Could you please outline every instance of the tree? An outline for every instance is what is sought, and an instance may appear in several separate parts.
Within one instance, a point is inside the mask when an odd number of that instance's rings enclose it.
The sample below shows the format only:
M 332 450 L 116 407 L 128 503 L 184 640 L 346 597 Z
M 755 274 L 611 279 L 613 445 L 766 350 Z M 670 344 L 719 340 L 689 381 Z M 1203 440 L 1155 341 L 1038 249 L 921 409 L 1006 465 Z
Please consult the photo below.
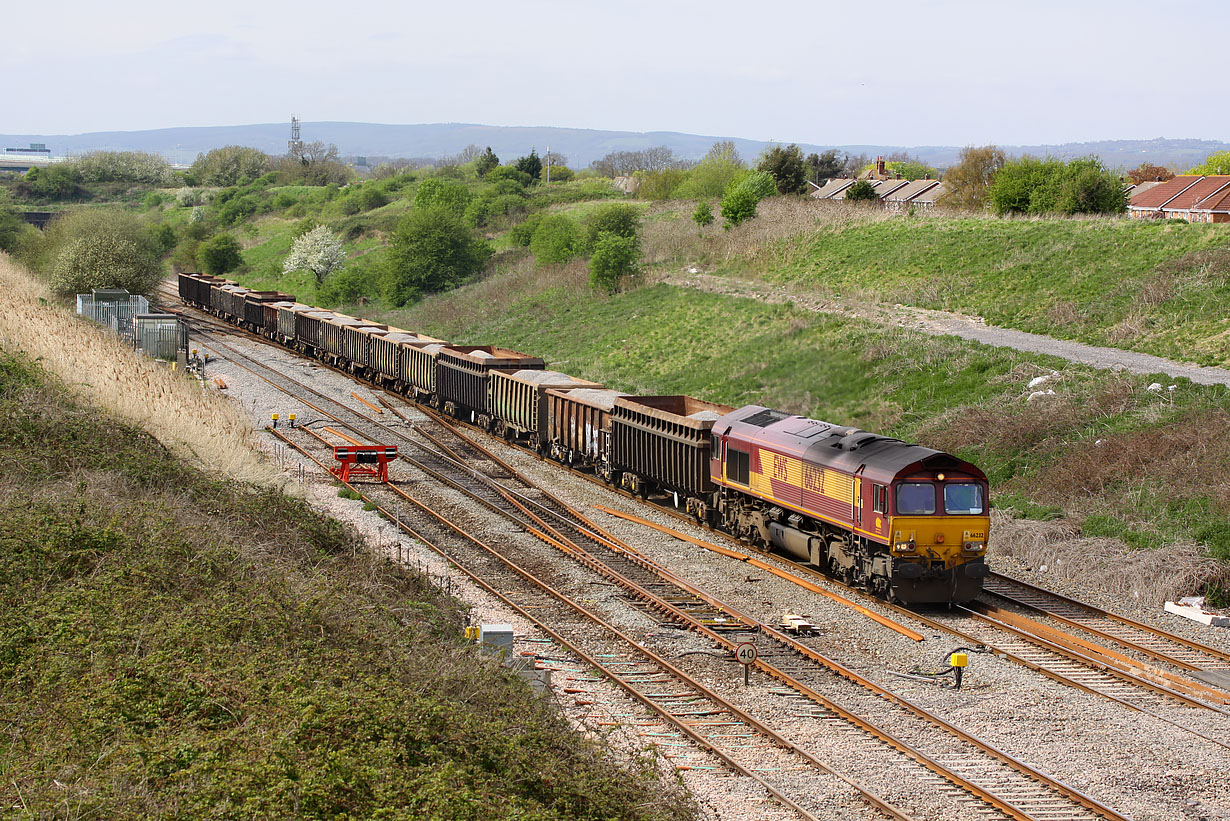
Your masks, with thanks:
M 326 277 L 342 268 L 346 261 L 346 254 L 341 242 L 328 227 L 320 225 L 294 239 L 290 252 L 283 262 L 283 275 L 302 270 L 310 271 L 314 276 L 318 286 L 324 283 Z
M 698 225 L 698 234 L 702 233 L 704 228 L 713 223 L 715 219 L 712 208 L 707 200 L 702 200 L 698 204 L 692 215 L 692 220 Z
M 776 192 L 776 184 L 771 174 L 758 170 L 732 181 L 722 198 L 720 206 L 722 216 L 725 222 L 724 228 L 728 230 L 755 216 L 759 200 Z
M 16 187 L 16 193 L 20 196 L 28 198 L 57 201 L 76 199 L 87 195 L 80 185 L 80 177 L 75 167 L 68 163 L 57 163 L 44 168 L 33 168 L 25 174 Z
M 1018 213 L 1035 215 L 1088 213 L 1099 214 L 1121 213 L 1127 206 L 1121 181 L 1095 157 L 1078 158 L 1067 162 L 1054 158 L 1040 159 L 1027 156 L 1007 163 L 997 173 L 990 189 L 990 202 L 996 214 Z
M 196 252 L 196 256 L 207 274 L 218 276 L 238 268 L 242 263 L 241 248 L 238 242 L 230 234 L 220 234 L 201 244 Z
M 590 281 L 593 286 L 614 294 L 624 279 L 637 271 L 639 256 L 639 244 L 635 238 L 605 233 L 599 237 L 592 254 L 590 262 Z
M 431 177 L 422 181 L 417 189 L 414 202 L 416 208 L 437 208 L 445 210 L 457 216 L 463 215 L 472 197 L 464 182 L 436 177 Z
M 189 172 L 199 185 L 227 187 L 246 183 L 256 179 L 272 169 L 272 161 L 268 154 L 256 148 L 236 145 L 228 145 L 198 155 Z
M 492 150 L 490 146 L 487 146 L 485 152 L 477 158 L 476 167 L 476 173 L 480 178 L 486 177 L 488 173 L 499 166 L 499 158 Z
M 673 150 L 666 146 L 654 146 L 645 149 L 610 152 L 601 159 L 591 163 L 591 168 L 599 174 L 606 177 L 629 176 L 639 172 L 655 172 L 680 167 L 684 164 L 673 155 Z
M 846 202 L 869 202 L 874 201 L 878 202 L 880 198 L 873 183 L 867 180 L 858 180 L 846 189 L 845 198 Z
M 173 180 L 172 170 L 168 162 L 160 156 L 152 153 L 134 151 L 126 152 L 93 151 L 69 161 L 83 182 L 121 182 L 163 186 L 170 185 Z
M 640 209 L 632 205 L 617 203 L 611 203 L 600 206 L 594 210 L 586 220 L 585 250 L 592 252 L 600 235 L 604 233 L 609 233 L 628 238 L 638 239 L 640 227 Z
M 438 208 L 416 208 L 404 217 L 393 234 L 389 247 L 384 285 L 385 296 L 396 308 L 417 299 L 423 294 L 441 291 L 458 285 L 479 271 L 490 255 L 491 249 L 486 243 L 476 239 L 461 219 L 449 211 Z
M 542 218 L 533 233 L 530 243 L 530 250 L 539 262 L 554 263 L 564 263 L 577 255 L 581 248 L 580 234 L 575 222 L 564 214 L 552 214 Z
M 814 185 L 823 186 L 827 180 L 837 177 L 842 171 L 842 160 L 838 158 L 837 150 L 830 149 L 822 154 L 813 153 L 807 156 L 805 163 L 808 171 L 808 178 Z
M 1221 151 L 1210 155 L 1205 162 L 1190 169 L 1187 173 L 1195 175 L 1226 175 L 1230 174 L 1230 151 Z
M 137 217 L 123 212 L 91 209 L 71 213 L 52 221 L 30 254 L 35 267 L 50 275 L 52 290 L 65 295 L 88 292 L 95 288 L 123 288 L 134 294 L 148 294 L 163 276 L 157 255 L 145 226 Z
M 745 166 L 732 141 L 719 141 L 713 145 L 705 157 L 695 166 L 689 170 L 687 178 L 674 192 L 675 197 L 689 199 L 709 199 L 724 196 L 731 183 Z
M 947 170 L 943 179 L 945 190 L 941 201 L 942 205 L 971 210 L 984 210 L 989 203 L 989 191 L 997 173 L 1006 165 L 1005 153 L 992 144 L 983 147 L 966 146 L 961 152 L 959 162 Z
M 523 189 L 531 184 L 534 179 L 527 173 L 523 172 L 512 166 L 501 166 L 490 171 L 487 176 L 487 182 L 497 182 L 503 180 L 510 180 L 519 184 Z
M 1139 167 L 1128 172 L 1128 176 L 1132 183 L 1139 184 L 1144 182 L 1155 181 L 1164 182 L 1174 178 L 1175 174 L 1167 168 L 1145 162 L 1143 162 Z
M 339 161 L 337 145 L 331 144 L 325 145 L 321 140 L 297 144 L 288 154 L 277 162 L 277 170 L 285 182 L 290 183 L 297 182 L 305 185 L 320 186 L 335 184 L 340 185 L 349 181 L 353 176 L 353 172 L 344 164 Z
M 766 149 L 757 165 L 757 170 L 769 173 L 773 177 L 778 194 L 785 194 L 799 193 L 805 188 L 807 169 L 802 151 L 795 143 L 788 146 L 772 145 Z
M 514 166 L 517 170 L 527 174 L 534 180 L 539 180 L 542 169 L 542 163 L 536 152 L 532 147 L 530 154 L 519 158 L 515 161 Z

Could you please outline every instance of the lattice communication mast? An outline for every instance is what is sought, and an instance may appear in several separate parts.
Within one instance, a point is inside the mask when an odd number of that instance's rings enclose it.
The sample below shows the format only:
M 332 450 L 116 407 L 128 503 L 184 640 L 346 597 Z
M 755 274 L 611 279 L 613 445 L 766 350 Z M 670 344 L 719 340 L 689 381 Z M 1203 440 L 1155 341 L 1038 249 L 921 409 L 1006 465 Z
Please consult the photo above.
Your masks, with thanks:
M 299 156 L 302 152 L 303 143 L 300 137 L 300 121 L 298 117 L 292 115 L 290 137 L 288 144 L 288 155 L 295 157 Z

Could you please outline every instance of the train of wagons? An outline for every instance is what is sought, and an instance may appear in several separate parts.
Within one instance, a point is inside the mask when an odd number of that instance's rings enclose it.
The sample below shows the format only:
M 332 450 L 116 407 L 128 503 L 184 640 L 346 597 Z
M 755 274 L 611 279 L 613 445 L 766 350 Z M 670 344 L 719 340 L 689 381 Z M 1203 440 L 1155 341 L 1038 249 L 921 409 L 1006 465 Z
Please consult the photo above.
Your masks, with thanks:
M 499 347 L 462 345 L 295 302 L 290 294 L 246 289 L 233 282 L 203 274 L 179 274 L 180 299 L 238 326 L 488 431 L 614 485 L 675 508 L 757 546 L 774 549 L 795 560 L 828 571 L 849 584 L 905 604 L 944 604 L 972 600 L 982 587 L 989 523 L 987 477 L 976 466 L 946 453 L 872 433 L 755 405 L 733 408 L 685 396 L 632 396 L 546 368 L 544 359 Z

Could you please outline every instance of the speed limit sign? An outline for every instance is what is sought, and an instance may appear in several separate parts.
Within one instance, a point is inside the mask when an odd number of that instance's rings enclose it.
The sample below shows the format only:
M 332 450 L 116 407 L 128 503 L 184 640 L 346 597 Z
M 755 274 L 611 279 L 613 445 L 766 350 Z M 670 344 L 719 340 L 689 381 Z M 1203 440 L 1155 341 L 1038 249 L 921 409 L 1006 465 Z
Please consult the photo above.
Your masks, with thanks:
M 735 646 L 734 652 L 735 658 L 739 663 L 743 665 L 744 673 L 744 684 L 749 685 L 749 678 L 750 666 L 755 663 L 758 657 L 756 646 L 751 642 L 742 642 Z
M 757 649 L 754 643 L 750 642 L 743 642 L 735 646 L 735 659 L 740 663 L 744 665 L 750 665 L 755 663 L 758 657 Z

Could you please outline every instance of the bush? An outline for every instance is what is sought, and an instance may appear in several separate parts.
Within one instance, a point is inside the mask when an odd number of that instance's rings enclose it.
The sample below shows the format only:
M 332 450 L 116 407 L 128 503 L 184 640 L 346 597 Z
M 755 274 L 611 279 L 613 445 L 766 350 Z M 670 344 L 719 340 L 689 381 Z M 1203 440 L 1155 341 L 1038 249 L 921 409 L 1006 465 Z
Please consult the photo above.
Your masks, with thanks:
M 324 305 L 361 304 L 373 298 L 379 292 L 379 278 L 377 272 L 370 268 L 356 264 L 341 270 L 328 277 L 317 289 L 318 304 Z
M 722 198 L 720 206 L 726 229 L 734 227 L 755 216 L 758 203 L 761 199 L 776 192 L 777 188 L 772 175 L 766 172 L 759 171 L 737 175 L 732 181 Z
M 486 243 L 476 239 L 470 230 L 456 214 L 446 209 L 432 207 L 415 209 L 404 217 L 392 237 L 388 251 L 388 262 L 384 280 L 385 296 L 392 305 L 399 307 L 417 299 L 423 294 L 441 291 L 457 286 L 479 271 L 491 254 L 491 249 Z
M 30 233 L 38 231 L 25 222 L 14 209 L 0 205 L 0 251 L 13 252 L 17 250 L 30 238 L 37 235 Z
M 416 192 L 414 204 L 417 209 L 433 209 L 446 211 L 455 216 L 460 217 L 464 214 L 471 198 L 470 192 L 462 182 L 437 177 L 422 180 Z
M 989 192 L 991 204 L 997 216 L 1012 213 L 1036 215 L 1090 213 L 1118 214 L 1126 209 L 1126 199 L 1121 181 L 1094 157 L 1081 158 L 1066 162 L 1051 158 L 1043 160 L 1031 157 L 1024 157 L 1018 160 L 1006 163 L 996 174 Z
M 176 246 L 177 238 L 175 232 L 169 225 L 163 224 L 154 224 L 149 227 L 149 232 L 152 244 L 157 252 L 160 256 L 164 255 Z
M 69 162 L 83 182 L 116 182 L 163 186 L 172 184 L 174 175 L 168 162 L 159 155 L 145 152 L 126 152 L 92 151 Z
M 89 210 L 69 214 L 54 221 L 48 228 L 35 252 L 36 265 L 51 276 L 51 287 L 59 293 L 66 295 L 88 292 L 95 288 L 123 288 L 134 294 L 145 294 L 153 290 L 162 275 L 156 250 L 145 226 L 135 217 L 124 212 Z
M 199 192 L 189 187 L 183 187 L 177 190 L 175 197 L 177 205 L 181 207 L 190 207 L 200 204 Z
M 358 195 L 358 199 L 361 210 L 366 211 L 381 207 L 388 204 L 389 200 L 383 191 L 378 187 L 374 185 L 365 185 Z
M 200 185 L 217 186 L 232 186 L 249 182 L 258 178 L 270 171 L 272 167 L 272 159 L 260 149 L 243 146 L 232 145 L 214 149 L 198 156 L 191 167 L 190 174 Z
M 776 191 L 780 194 L 800 193 L 806 186 L 806 165 L 802 151 L 795 143 L 788 146 L 773 145 L 766 149 L 757 166 L 758 170 L 769 173 L 775 182 Z
M 745 165 L 731 141 L 716 142 L 703 160 L 687 172 L 687 178 L 674 192 L 675 198 L 694 199 L 709 199 L 723 197 Z
M 151 210 L 160 207 L 164 201 L 163 196 L 158 192 L 154 191 L 150 191 L 143 197 L 142 202 L 143 206 L 148 210 Z
M 517 183 L 523 189 L 531 184 L 533 179 L 530 175 L 512 166 L 500 166 L 490 171 L 486 176 L 487 182 L 494 182 L 502 180 L 510 180 Z
M 701 230 L 714 222 L 714 216 L 711 205 L 708 201 L 703 200 L 698 203 L 692 215 L 692 220 L 698 225 L 698 231 Z
M 638 172 L 634 175 L 639 179 L 639 184 L 636 194 L 637 198 L 651 200 L 663 200 L 670 199 L 676 190 L 686 179 L 686 172 L 680 169 L 671 168 L 652 172 Z
M 627 238 L 637 239 L 640 227 L 640 209 L 632 205 L 615 203 L 601 205 L 590 214 L 585 223 L 586 230 L 585 247 L 586 252 L 592 252 L 601 234 L 608 233 Z
M 627 237 L 604 232 L 597 240 L 590 261 L 590 281 L 592 285 L 609 293 L 613 293 L 618 290 L 623 280 L 636 272 L 639 259 L 639 244 L 635 237 Z
M 236 269 L 242 264 L 241 248 L 236 239 L 228 234 L 220 234 L 203 243 L 199 248 L 196 255 L 206 273 L 217 276 L 221 275 Z
M 545 215 L 541 213 L 533 213 L 521 222 L 511 227 L 508 232 L 509 241 L 517 246 L 526 247 L 530 246 L 534 234 Z
M 86 193 L 81 187 L 79 174 L 70 163 L 58 163 L 42 169 L 36 168 L 30 170 L 17 185 L 16 190 L 20 196 L 31 198 L 58 201 L 86 198 Z
M 529 248 L 539 263 L 563 263 L 578 255 L 581 246 L 579 229 L 573 220 L 562 214 L 554 214 L 543 217 L 533 234 Z

